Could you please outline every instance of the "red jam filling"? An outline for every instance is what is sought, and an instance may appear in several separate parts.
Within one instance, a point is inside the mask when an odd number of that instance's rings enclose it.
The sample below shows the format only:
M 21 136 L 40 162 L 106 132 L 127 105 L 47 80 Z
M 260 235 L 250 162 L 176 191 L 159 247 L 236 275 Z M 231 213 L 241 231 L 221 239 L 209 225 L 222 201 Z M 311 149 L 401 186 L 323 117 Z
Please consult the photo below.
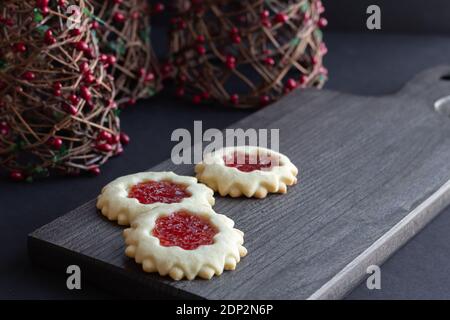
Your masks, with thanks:
M 191 196 L 189 192 L 186 191 L 186 187 L 182 185 L 173 183 L 168 181 L 146 181 L 133 186 L 129 192 L 128 197 L 137 199 L 140 203 L 144 204 L 161 203 L 180 203 L 183 199 Z
M 217 233 L 216 228 L 210 224 L 208 220 L 204 218 L 192 215 L 186 212 L 175 212 L 168 216 L 158 218 L 151 234 L 160 240 L 160 244 L 167 247 L 176 246 L 186 250 L 193 250 L 202 245 L 209 245 L 213 244 L 213 238 Z
M 251 172 L 256 170 L 260 170 L 269 169 L 277 164 L 275 160 L 270 155 L 264 156 L 260 156 L 259 154 L 255 156 L 251 156 L 248 154 L 240 154 L 236 152 L 230 155 L 225 155 L 224 160 L 226 166 L 236 168 L 241 171 L 246 172 Z

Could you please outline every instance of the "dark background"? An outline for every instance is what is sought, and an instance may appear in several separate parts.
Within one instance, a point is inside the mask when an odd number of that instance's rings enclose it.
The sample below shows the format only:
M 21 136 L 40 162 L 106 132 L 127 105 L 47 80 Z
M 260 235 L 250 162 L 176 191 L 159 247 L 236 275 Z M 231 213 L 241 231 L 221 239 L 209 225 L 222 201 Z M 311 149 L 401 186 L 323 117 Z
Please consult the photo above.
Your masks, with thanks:
M 95 178 L 87 177 L 45 180 L 31 184 L 20 184 L 0 179 L 0 298 L 13 299 L 38 299 L 107 298 L 114 297 L 106 291 L 84 281 L 80 291 L 68 291 L 65 285 L 65 274 L 56 274 L 31 265 L 27 257 L 26 234 L 95 197 L 103 185 L 116 177 L 147 169 L 170 156 L 171 147 L 170 134 L 174 129 L 182 127 L 192 129 L 194 120 L 203 120 L 204 126 L 222 128 L 252 113 L 213 106 L 196 106 L 171 98 L 170 94 L 164 93 L 154 98 L 141 102 L 124 112 L 122 118 L 123 129 L 133 138 L 124 155 L 109 162 L 102 168 L 103 174 Z M 421 1 L 417 0 L 393 0 L 377 1 L 355 0 L 324 0 L 329 25 L 324 36 L 330 51 L 324 62 L 330 71 L 330 79 L 325 88 L 357 94 L 370 95 L 382 95 L 395 92 L 416 73 L 426 68 L 441 64 L 450 64 L 450 2 L 446 0 Z M 450 241 L 448 233 L 450 225 L 450 210 L 447 210 L 382 266 L 382 291 L 368 291 L 363 284 L 350 294 L 349 298 L 450 298 Z M 365 29 L 366 9 L 369 4 L 378 4 L 382 11 L 382 30 L 372 31 Z M 167 18 L 159 17 L 153 31 L 154 45 L 163 48 L 166 42 L 163 25 Z
M 441 0 L 432 0 L 428 1 L 418 0 L 385 0 L 381 1 L 371 0 L 324 0 L 323 2 L 327 9 L 325 14 L 329 19 L 331 24 L 330 27 L 333 31 L 356 32 L 366 32 L 365 24 L 366 20 L 366 10 L 369 5 L 379 5 L 382 11 L 382 29 L 383 33 L 435 34 L 439 34 L 448 35 L 450 31 L 450 5 L 449 1 Z

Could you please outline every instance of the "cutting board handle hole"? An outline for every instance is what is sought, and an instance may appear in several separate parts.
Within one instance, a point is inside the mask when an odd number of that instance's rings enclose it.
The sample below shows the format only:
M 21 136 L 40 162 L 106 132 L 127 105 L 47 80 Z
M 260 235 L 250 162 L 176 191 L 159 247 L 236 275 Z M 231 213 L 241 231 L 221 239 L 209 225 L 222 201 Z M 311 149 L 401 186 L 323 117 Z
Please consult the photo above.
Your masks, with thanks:
M 450 81 L 450 74 L 445 74 L 447 75 L 443 75 L 441 78 L 441 80 L 446 81 Z
M 448 96 L 446 96 L 439 99 L 434 103 L 434 107 L 437 112 L 448 117 L 450 117 L 450 95 Z

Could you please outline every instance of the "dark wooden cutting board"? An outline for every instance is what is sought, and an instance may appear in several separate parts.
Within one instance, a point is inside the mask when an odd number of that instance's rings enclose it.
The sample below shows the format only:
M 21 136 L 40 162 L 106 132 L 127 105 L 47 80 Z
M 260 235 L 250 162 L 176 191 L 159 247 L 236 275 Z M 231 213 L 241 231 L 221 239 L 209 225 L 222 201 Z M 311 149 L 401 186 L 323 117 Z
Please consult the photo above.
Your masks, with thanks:
M 450 67 L 438 67 L 421 73 L 396 94 L 383 97 L 361 97 L 330 91 L 308 90 L 291 94 L 279 102 L 256 113 L 232 126 L 236 128 L 280 128 L 280 151 L 288 155 L 299 168 L 299 184 L 290 188 L 286 195 L 272 195 L 263 200 L 222 198 L 218 196 L 214 209 L 234 219 L 237 227 L 245 232 L 245 245 L 249 252 L 234 272 L 226 272 L 210 281 L 200 280 L 176 282 L 153 274 L 146 274 L 131 260 L 124 255 L 125 248 L 121 234 L 123 228 L 104 219 L 96 210 L 94 200 L 33 232 L 28 238 L 30 255 L 34 262 L 61 270 L 70 264 L 79 264 L 85 277 L 121 294 L 134 297 L 164 297 L 220 299 L 309 299 L 341 298 L 365 277 L 367 266 L 381 263 L 413 236 L 445 207 L 450 203 L 450 118 L 435 111 L 434 102 L 450 93 Z M 193 166 L 174 166 L 169 159 L 151 170 L 172 170 L 179 174 L 193 175 Z

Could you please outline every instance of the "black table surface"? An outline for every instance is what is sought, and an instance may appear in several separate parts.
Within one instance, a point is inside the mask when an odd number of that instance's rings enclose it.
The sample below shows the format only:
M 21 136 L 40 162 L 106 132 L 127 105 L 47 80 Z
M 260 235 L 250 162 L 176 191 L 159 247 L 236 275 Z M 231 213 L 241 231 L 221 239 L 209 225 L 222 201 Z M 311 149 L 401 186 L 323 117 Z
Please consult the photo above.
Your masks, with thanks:
M 196 106 L 174 99 L 168 94 L 162 94 L 126 110 L 122 116 L 122 127 L 132 138 L 132 142 L 126 149 L 124 155 L 109 162 L 102 168 L 103 174 L 98 177 L 60 178 L 37 182 L 33 184 L 19 184 L 4 180 L 0 180 L 0 299 L 76 299 L 115 298 L 112 294 L 87 282 L 82 282 L 82 290 L 69 291 L 66 287 L 66 275 L 53 273 L 32 265 L 27 257 L 26 238 L 28 233 L 95 197 L 103 186 L 115 177 L 147 169 L 170 156 L 171 148 L 175 145 L 170 140 L 171 132 L 177 128 L 193 129 L 193 120 L 203 120 L 204 128 L 210 127 L 223 128 L 249 114 L 250 112 L 211 106 Z M 325 62 L 330 71 L 330 79 L 325 88 L 363 95 L 382 95 L 395 92 L 416 73 L 426 68 L 441 64 L 450 64 L 450 37 L 426 35 L 421 36 L 384 34 L 373 32 L 351 34 L 327 33 L 326 38 L 330 51 Z M 354 299 L 404 298 L 450 298 L 450 236 L 448 232 L 450 225 L 450 208 L 444 212 L 382 266 L 382 289 L 369 291 L 363 283 L 347 297 Z

